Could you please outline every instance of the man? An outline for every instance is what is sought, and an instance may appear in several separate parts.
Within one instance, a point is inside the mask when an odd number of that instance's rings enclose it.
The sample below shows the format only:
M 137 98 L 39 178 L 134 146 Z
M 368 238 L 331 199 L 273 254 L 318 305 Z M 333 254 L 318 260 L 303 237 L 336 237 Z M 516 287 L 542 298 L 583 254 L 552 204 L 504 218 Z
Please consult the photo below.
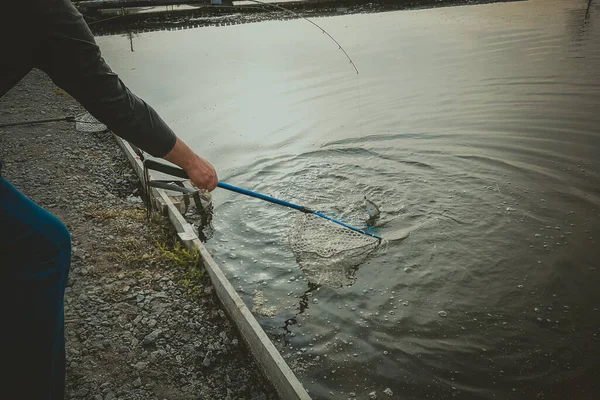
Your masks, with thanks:
M 64 399 L 65 361 L 64 328 L 64 294 L 71 261 L 71 241 L 69 232 L 62 222 L 24 196 L 5 179 L 0 176 L 0 315 L 1 364 L 3 372 L 0 376 L 0 399 L 55 400 Z M 116 134 L 156 157 L 161 157 L 183 168 L 197 187 L 212 191 L 218 183 L 216 172 L 209 162 L 195 153 L 176 135 L 150 106 L 130 92 L 104 61 L 91 33 L 81 15 L 68 0 L 18 0 L 6 2 L 0 9 L 0 98 L 33 68 L 41 69 L 59 86 L 75 98 L 94 116 Z

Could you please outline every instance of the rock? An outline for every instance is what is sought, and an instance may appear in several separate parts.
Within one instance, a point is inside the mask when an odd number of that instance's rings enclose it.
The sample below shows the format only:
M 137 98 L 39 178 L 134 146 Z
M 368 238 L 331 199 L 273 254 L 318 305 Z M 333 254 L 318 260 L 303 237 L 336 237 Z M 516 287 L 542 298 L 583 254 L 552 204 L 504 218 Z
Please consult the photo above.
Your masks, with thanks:
M 368 398 L 373 400 L 376 399 L 377 399 L 377 395 L 375 391 L 368 393 Z
M 89 393 L 89 389 L 84 387 L 77 390 L 75 394 L 76 397 L 84 397 Z
M 393 395 L 393 391 L 389 388 L 386 388 L 384 391 L 385 394 L 389 396 L 392 396 Z
M 135 364 L 134 367 L 136 370 L 140 371 L 144 370 L 147 366 L 148 363 L 146 362 L 139 362 Z
M 162 332 L 160 329 L 158 329 L 153 331 L 144 338 L 142 342 L 143 345 L 146 346 L 154 345 L 157 339 L 158 339 Z
M 160 356 L 160 355 L 159 351 L 155 351 L 150 354 L 150 361 L 154 363 L 155 362 L 159 360 Z
M 133 386 L 136 388 L 138 388 L 142 386 L 142 383 L 141 378 L 138 377 L 133 383 Z
M 260 392 L 258 395 L 253 397 L 253 400 L 267 400 L 267 397 L 265 393 L 264 392 Z M 233 392 L 232 395 L 233 397 Z
M 108 392 L 105 397 L 104 400 L 115 400 L 117 398 L 116 395 L 112 392 Z
M 209 367 L 211 362 L 210 359 L 209 355 L 207 354 L 204 358 L 203 362 L 202 363 L 203 366 L 205 367 Z

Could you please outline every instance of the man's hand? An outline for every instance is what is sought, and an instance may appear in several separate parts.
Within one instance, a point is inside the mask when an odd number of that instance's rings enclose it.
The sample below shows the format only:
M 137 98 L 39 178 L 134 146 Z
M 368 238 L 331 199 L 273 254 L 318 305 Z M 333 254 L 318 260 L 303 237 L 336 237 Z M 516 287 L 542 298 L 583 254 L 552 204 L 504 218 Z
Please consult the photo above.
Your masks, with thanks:
M 197 155 L 197 159 L 188 167 L 184 169 L 190 178 L 191 183 L 196 187 L 210 191 L 214 190 L 218 184 L 218 180 L 216 172 L 212 164 L 205 159 Z
M 193 152 L 183 141 L 177 138 L 175 145 L 171 151 L 162 158 L 173 163 L 184 169 L 190 178 L 192 184 L 199 188 L 211 191 L 215 189 L 218 183 L 218 178 L 215 170 L 211 163 L 202 157 Z

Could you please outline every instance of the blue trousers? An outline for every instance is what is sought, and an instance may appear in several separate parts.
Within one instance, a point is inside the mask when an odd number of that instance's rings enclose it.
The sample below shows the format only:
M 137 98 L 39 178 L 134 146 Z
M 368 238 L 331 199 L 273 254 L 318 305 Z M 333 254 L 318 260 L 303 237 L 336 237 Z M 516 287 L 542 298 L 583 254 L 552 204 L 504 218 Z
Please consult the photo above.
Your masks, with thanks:
M 43 400 L 60 400 L 64 399 L 65 375 L 64 302 L 64 294 L 71 262 L 71 240 L 69 231 L 60 220 L 22 194 L 4 178 L 0 177 L 0 331 L 1 344 L 0 358 L 4 367 L 0 377 L 0 398 Z

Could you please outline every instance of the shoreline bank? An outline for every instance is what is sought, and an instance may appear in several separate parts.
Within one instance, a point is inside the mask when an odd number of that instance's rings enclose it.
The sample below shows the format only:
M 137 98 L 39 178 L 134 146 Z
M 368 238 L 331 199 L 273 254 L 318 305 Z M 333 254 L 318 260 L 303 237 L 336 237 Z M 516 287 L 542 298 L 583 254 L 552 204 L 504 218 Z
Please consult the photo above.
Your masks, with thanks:
M 65 324 L 67 347 L 67 399 L 113 400 L 118 399 L 250 399 L 273 400 L 278 398 L 268 381 L 261 375 L 244 342 L 222 308 L 208 277 L 176 247 L 176 234 L 163 216 L 147 221 L 138 180 L 131 166 L 110 133 L 88 134 L 77 132 L 71 123 L 58 122 L 49 124 L 28 125 L 0 128 L 0 156 L 4 161 L 3 175 L 26 195 L 61 219 L 71 231 L 73 244 L 72 268 L 65 298 Z M 4 123 L 77 114 L 84 110 L 40 71 L 33 71 L 0 100 L 0 122 Z

